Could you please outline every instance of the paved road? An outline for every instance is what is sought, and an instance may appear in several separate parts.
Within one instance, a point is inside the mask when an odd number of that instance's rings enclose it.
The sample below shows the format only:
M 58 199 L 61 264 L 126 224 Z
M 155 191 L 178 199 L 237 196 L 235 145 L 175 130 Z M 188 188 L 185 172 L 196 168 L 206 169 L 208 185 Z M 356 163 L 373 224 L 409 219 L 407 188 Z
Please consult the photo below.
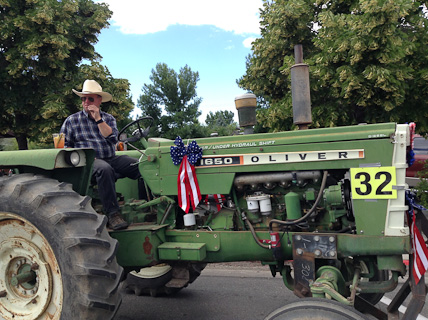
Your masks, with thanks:
M 272 311 L 288 303 L 299 299 L 285 287 L 280 277 L 273 278 L 267 268 L 253 263 L 244 264 L 237 267 L 233 265 L 209 265 L 195 282 L 173 296 L 160 297 L 138 296 L 125 293 L 122 305 L 114 320 L 183 320 L 188 319 L 197 320 L 201 319 L 208 320 L 258 320 L 262 319 Z M 428 311 L 426 306 L 423 311 L 420 320 L 428 320 Z M 392 294 L 387 294 L 384 299 L 392 298 Z
M 203 271 L 201 276 L 193 283 L 173 296 L 159 297 L 137 296 L 130 294 L 125 294 L 122 305 L 114 320 L 138 320 L 142 319 L 171 320 L 181 320 L 188 319 L 197 320 L 201 319 L 208 320 L 224 320 L 228 319 L 241 320 L 262 319 L 273 310 L 296 298 L 293 294 L 290 294 L 279 277 L 273 278 L 267 267 L 261 268 L 244 267 L 240 270 L 235 268 L 223 267 L 219 268 L 209 266 Z M 290 299 L 286 298 L 287 292 Z

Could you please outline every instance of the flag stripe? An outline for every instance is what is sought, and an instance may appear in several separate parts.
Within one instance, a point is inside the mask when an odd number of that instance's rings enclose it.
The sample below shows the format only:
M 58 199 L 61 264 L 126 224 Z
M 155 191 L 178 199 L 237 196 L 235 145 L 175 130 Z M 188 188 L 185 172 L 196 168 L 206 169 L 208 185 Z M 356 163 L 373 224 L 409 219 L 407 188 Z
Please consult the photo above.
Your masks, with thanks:
M 179 170 L 177 182 L 179 206 L 188 214 L 191 205 L 194 210 L 199 203 L 202 198 L 200 191 L 199 186 L 197 179 L 195 170 L 193 166 L 191 166 L 188 160 L 187 155 L 185 155 L 182 160 Z M 188 201 L 190 196 L 190 202 Z
M 218 211 L 220 211 L 222 207 L 223 200 L 223 196 L 220 194 L 214 194 L 214 198 L 216 202 L 216 206 Z
M 180 166 L 178 178 L 178 195 L 179 205 L 186 213 L 189 211 L 189 207 L 187 201 L 186 191 L 185 182 L 185 170 L 183 170 L 184 164 L 183 166 L 184 161 L 183 161 Z
M 198 205 L 201 198 L 200 189 L 199 191 L 199 186 L 197 183 L 195 171 L 194 167 L 191 166 L 189 162 L 188 161 L 186 166 L 188 173 L 189 180 L 190 186 L 190 190 L 189 188 L 191 198 L 192 200 L 192 204 L 194 208 Z
M 412 242 L 413 252 L 413 275 L 415 279 L 417 285 L 421 278 L 423 276 L 428 268 L 428 249 L 421 234 L 416 225 L 415 217 L 415 213 L 413 211 L 413 217 L 411 227 Z
M 412 237 L 413 237 L 412 241 L 412 245 L 414 250 L 413 265 L 413 273 L 415 280 L 416 284 L 418 283 L 421 277 L 421 275 L 418 262 L 419 258 L 418 257 L 418 253 L 416 249 L 415 239 L 415 235 L 414 224 L 413 222 L 412 229 Z

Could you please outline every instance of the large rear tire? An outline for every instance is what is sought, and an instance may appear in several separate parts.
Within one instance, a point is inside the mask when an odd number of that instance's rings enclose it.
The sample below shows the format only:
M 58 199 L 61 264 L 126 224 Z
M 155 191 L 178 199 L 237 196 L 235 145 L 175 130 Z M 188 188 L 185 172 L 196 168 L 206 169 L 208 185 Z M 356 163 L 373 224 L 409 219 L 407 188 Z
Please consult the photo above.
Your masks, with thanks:
M 304 298 L 280 308 L 268 315 L 264 320 L 339 320 L 368 320 L 365 316 L 353 308 L 345 305 L 333 300 L 313 298 Z
M 96 213 L 91 206 L 90 198 L 81 196 L 72 190 L 72 185 L 32 174 L 18 174 L 11 177 L 0 177 L 0 294 L 0 319 L 28 320 L 41 319 L 112 319 L 120 304 L 121 298 L 118 288 L 123 270 L 117 263 L 115 257 L 118 245 L 117 241 L 111 238 L 106 229 L 106 217 Z

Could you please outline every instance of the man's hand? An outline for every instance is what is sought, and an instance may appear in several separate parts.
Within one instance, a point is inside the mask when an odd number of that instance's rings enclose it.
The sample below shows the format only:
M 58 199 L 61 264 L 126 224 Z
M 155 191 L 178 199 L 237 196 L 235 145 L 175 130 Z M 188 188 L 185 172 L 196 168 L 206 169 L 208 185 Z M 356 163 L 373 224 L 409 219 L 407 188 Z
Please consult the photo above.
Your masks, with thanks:
M 87 109 L 91 117 L 96 121 L 100 120 L 101 119 L 100 112 L 100 108 L 98 106 L 94 105 L 89 105 Z

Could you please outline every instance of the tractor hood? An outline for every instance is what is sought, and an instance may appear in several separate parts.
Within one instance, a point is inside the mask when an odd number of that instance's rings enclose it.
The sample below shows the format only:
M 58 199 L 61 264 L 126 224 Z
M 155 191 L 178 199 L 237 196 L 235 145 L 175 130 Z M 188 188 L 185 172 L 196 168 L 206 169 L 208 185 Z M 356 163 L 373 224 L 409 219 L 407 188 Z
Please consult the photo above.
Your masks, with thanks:
M 243 173 L 262 172 L 280 172 L 300 170 L 319 170 L 357 167 L 364 163 L 369 165 L 379 163 L 383 165 L 390 165 L 394 148 L 394 140 L 397 128 L 395 123 L 378 124 L 292 131 L 275 133 L 241 135 L 213 138 L 206 138 L 194 139 L 203 151 L 202 159 L 195 165 L 197 177 L 202 194 L 211 194 L 220 192 L 225 194 L 229 193 L 236 175 Z M 148 147 L 146 151 L 147 160 L 141 163 L 140 171 L 154 193 L 166 195 L 177 194 L 177 178 L 179 166 L 172 163 L 170 149 L 174 144 L 173 140 L 158 138 L 151 138 L 148 142 Z M 183 140 L 185 145 L 189 144 L 193 139 Z

